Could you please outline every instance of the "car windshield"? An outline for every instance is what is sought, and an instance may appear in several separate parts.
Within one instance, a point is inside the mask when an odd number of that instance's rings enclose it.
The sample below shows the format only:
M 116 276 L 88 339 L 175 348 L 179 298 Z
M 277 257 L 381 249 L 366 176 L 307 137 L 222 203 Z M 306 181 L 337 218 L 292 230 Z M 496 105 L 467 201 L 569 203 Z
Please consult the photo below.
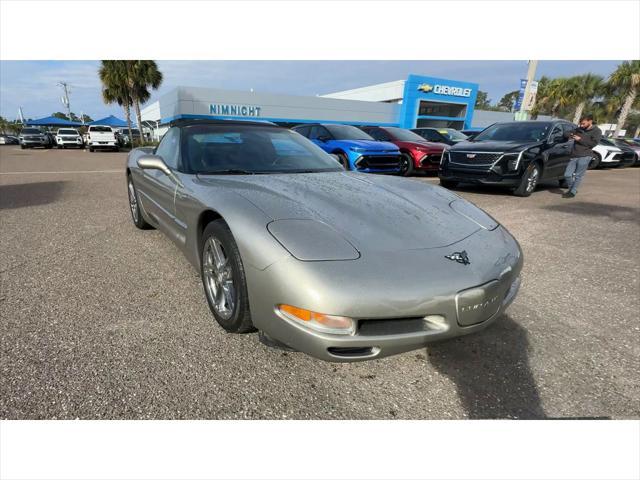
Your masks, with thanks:
M 329 155 L 306 138 L 287 129 L 249 125 L 196 125 L 183 128 L 182 150 L 183 162 L 189 173 L 206 174 L 300 173 L 341 171 L 342 167 Z
M 389 132 L 392 136 L 394 138 L 400 141 L 420 142 L 424 142 L 426 140 L 416 133 L 411 131 L 411 130 L 394 127 L 388 127 L 384 129 Z
M 488 141 L 505 141 L 524 142 L 543 141 L 547 136 L 552 124 L 545 122 L 515 122 L 513 123 L 505 123 L 495 124 L 489 127 L 473 138 L 473 142 Z
M 603 138 L 601 138 L 600 143 L 607 146 L 616 146 L 613 142 L 607 139 Z
M 77 131 L 76 131 L 72 129 L 61 129 L 56 132 L 60 135 L 77 135 Z
M 20 132 L 23 134 L 40 134 L 42 133 L 39 129 L 35 128 L 25 128 Z
M 333 136 L 337 140 L 373 140 L 373 138 L 369 135 L 360 129 L 353 126 L 347 125 L 325 125 L 325 126 Z
M 455 141 L 459 141 L 466 140 L 468 137 L 462 133 L 454 129 L 448 128 L 444 129 L 437 129 L 437 131 L 448 139 L 451 140 Z
M 92 126 L 94 127 L 90 127 L 90 131 L 93 132 L 112 132 L 111 128 L 110 127 L 102 126 Z

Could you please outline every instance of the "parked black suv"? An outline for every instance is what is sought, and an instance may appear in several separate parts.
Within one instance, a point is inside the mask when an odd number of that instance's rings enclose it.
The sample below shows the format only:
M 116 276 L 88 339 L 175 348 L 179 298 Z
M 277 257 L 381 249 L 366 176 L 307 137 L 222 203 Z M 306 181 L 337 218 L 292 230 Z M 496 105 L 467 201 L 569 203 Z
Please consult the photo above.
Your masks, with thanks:
M 452 188 L 461 182 L 468 183 L 502 185 L 511 188 L 516 196 L 530 196 L 540 180 L 558 180 L 564 185 L 564 172 L 570 158 L 573 141 L 568 139 L 570 134 L 577 126 L 567 121 L 529 121 L 497 123 L 487 128 L 469 141 L 459 143 L 444 152 L 440 166 L 439 175 L 441 186 Z

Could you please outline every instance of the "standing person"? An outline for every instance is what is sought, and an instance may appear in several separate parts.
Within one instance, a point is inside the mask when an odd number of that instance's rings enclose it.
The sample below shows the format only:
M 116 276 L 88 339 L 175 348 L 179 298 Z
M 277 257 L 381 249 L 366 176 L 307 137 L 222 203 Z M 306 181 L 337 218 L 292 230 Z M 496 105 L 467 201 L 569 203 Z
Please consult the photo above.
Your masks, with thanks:
M 574 141 L 571 158 L 566 168 L 564 175 L 569 190 L 562 195 L 563 198 L 572 198 L 576 196 L 578 188 L 588 168 L 593 156 L 593 148 L 599 143 L 602 136 L 602 132 L 594 123 L 592 115 L 584 115 L 579 122 L 579 126 L 575 131 L 571 133 L 569 138 Z

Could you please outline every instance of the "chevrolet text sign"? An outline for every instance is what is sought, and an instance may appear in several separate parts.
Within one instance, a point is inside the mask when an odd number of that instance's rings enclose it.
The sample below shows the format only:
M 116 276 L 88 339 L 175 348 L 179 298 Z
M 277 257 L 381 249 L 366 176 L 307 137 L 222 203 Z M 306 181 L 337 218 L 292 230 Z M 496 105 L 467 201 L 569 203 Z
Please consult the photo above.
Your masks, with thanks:
M 471 95 L 472 89 L 468 88 L 457 87 L 437 84 L 432 86 L 428 84 L 422 84 L 418 86 L 418 90 L 420 90 L 426 93 L 431 92 L 441 95 L 446 95 L 464 97 L 470 97 Z
M 261 107 L 257 106 L 242 105 L 224 104 L 210 104 L 209 110 L 211 115 L 231 116 L 254 117 L 259 117 L 260 115 Z

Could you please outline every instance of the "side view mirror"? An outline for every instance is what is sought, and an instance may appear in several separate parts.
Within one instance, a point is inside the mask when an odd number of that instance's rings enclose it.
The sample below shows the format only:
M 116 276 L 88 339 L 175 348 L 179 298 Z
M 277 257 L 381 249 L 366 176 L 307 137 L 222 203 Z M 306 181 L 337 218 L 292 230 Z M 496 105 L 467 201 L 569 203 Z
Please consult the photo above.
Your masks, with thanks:
M 159 170 L 165 174 L 165 175 L 172 176 L 172 173 L 168 166 L 166 165 L 160 156 L 147 154 L 142 156 L 138 158 L 137 163 L 138 167 L 144 170 Z

